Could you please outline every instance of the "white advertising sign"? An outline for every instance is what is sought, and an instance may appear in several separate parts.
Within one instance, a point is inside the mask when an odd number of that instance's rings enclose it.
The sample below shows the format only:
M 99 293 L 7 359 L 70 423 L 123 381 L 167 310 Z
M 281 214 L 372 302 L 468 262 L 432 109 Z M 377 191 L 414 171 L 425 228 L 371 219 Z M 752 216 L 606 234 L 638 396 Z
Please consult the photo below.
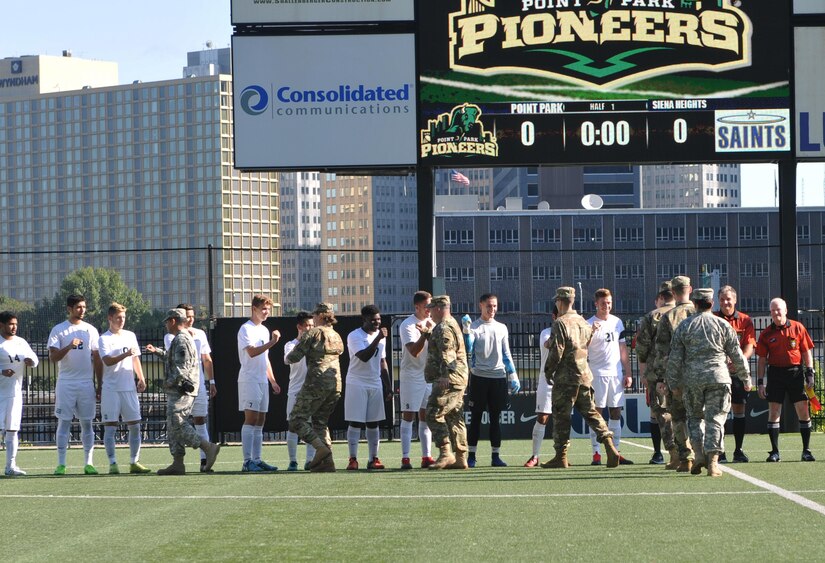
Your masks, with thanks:
M 807 159 L 811 158 L 818 159 L 825 157 L 825 75 L 822 71 L 822 62 L 825 57 L 825 28 L 819 27 L 795 28 L 795 91 L 797 135 L 796 153 L 797 157 Z
M 790 151 L 790 117 L 788 109 L 738 109 L 734 110 L 716 110 L 714 114 L 716 149 L 716 153 L 737 153 L 763 151 Z
M 416 124 L 414 34 L 381 35 L 245 36 L 233 36 L 233 66 L 235 167 L 242 169 L 354 168 L 413 166 L 416 161 Z
M 231 21 L 233 25 L 242 24 L 260 24 L 358 22 L 400 21 L 412 21 L 414 17 L 414 0 L 236 0 L 232 0 L 231 9 Z
M 794 14 L 820 14 L 825 13 L 825 0 L 794 0 L 793 5 Z

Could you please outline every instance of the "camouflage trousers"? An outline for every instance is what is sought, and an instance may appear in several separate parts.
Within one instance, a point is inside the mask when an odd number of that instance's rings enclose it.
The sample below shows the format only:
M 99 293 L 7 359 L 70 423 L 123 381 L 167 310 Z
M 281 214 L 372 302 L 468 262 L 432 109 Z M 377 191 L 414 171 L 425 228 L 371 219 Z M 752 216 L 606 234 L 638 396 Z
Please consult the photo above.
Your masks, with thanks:
M 454 452 L 461 453 L 467 453 L 467 433 L 464 420 L 463 399 L 466 387 L 451 385 L 446 389 L 438 389 L 434 383 L 426 408 L 426 422 L 432 433 L 434 443 L 438 448 L 449 441 Z
M 651 420 L 656 422 L 659 427 L 662 440 L 666 449 L 669 450 L 675 447 L 673 428 L 670 414 L 662 403 L 661 397 L 656 391 L 656 380 L 651 381 L 647 381 L 647 398 L 650 410 Z
M 339 375 L 308 376 L 296 398 L 296 402 L 291 412 L 289 422 L 289 431 L 296 433 L 306 444 L 311 444 L 316 438 L 320 438 L 331 446 L 327 429 L 328 420 L 335 408 L 341 396 L 341 380 Z
M 705 454 L 718 454 L 724 451 L 723 439 L 724 435 L 724 425 L 731 407 L 731 385 L 719 383 L 708 383 L 686 387 L 683 392 L 684 404 L 687 411 L 687 426 L 694 451 L 701 457 Z
M 553 429 L 554 446 L 558 450 L 568 447 L 570 438 L 571 424 L 571 414 L 572 408 L 578 410 L 592 431 L 597 437 L 598 442 L 603 442 L 605 438 L 613 436 L 595 405 L 593 398 L 594 392 L 592 386 L 560 383 L 556 382 L 553 387 L 552 401 Z
M 201 438 L 192 424 L 189 420 L 195 397 L 175 391 L 167 391 L 167 428 L 169 447 L 172 457 L 184 456 L 186 447 L 199 448 L 201 443 Z
M 672 390 L 668 389 L 663 399 L 661 396 L 660 399 L 664 400 L 671 419 L 674 445 L 678 449 L 680 462 L 694 459 L 693 452 L 690 445 L 687 427 L 687 416 L 683 397 L 674 398 Z

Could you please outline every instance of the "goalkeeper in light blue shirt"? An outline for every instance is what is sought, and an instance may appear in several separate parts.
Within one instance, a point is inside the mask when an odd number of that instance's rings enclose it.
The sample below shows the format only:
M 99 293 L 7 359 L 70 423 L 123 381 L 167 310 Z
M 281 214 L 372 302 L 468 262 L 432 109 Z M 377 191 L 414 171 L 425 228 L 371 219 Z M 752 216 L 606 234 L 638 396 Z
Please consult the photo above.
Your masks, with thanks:
M 494 319 L 498 308 L 498 300 L 494 294 L 483 294 L 479 301 L 481 317 L 473 322 L 467 314 L 461 319 L 470 366 L 469 404 L 471 416 L 468 438 L 469 453 L 468 462 L 469 467 L 476 466 L 476 454 L 483 416 L 486 411 L 489 415 L 489 433 L 492 450 L 491 465 L 495 467 L 503 467 L 507 465 L 500 457 L 501 435 L 500 416 L 508 402 L 508 393 L 515 394 L 520 390 L 520 383 L 513 363 L 508 341 L 509 335 L 507 327 Z

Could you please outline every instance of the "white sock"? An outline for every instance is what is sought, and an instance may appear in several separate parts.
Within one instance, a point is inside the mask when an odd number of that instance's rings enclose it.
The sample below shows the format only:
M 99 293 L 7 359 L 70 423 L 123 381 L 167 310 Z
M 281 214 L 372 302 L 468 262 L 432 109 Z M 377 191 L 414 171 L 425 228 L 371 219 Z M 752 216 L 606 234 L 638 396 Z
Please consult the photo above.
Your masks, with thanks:
M 85 465 L 93 465 L 94 438 L 94 434 L 91 420 L 80 420 L 81 430 L 81 441 L 84 449 L 85 457 Z
M 55 439 L 58 453 L 58 465 L 66 466 L 66 458 L 70 435 L 71 421 L 62 419 L 58 419 Z
M 310 462 L 314 457 L 316 452 L 315 448 L 310 444 L 306 444 L 306 462 Z
M 129 434 L 128 436 L 130 451 L 130 463 L 137 463 L 139 459 L 142 439 L 141 438 L 141 426 L 139 422 L 134 424 L 128 425 Z
M 287 435 L 286 443 L 287 441 L 287 446 L 290 463 L 295 462 L 297 463 L 297 454 L 298 436 L 296 433 L 287 431 Z
M 380 430 L 377 426 L 373 428 L 366 428 L 366 436 L 368 444 L 369 454 L 369 460 L 372 461 L 373 459 L 378 457 L 380 437 Z
M 598 441 L 597 442 L 597 437 L 592 428 L 589 431 L 592 447 L 593 453 L 596 454 L 596 453 L 600 454 L 600 445 Z
M 468 446 L 468 449 L 469 453 L 475 454 L 477 451 L 477 446 Z
M 352 458 L 357 458 L 358 446 L 361 434 L 361 429 L 350 425 L 347 431 L 347 438 L 349 449 L 349 456 Z
M 613 432 L 613 443 L 616 449 L 618 450 L 620 446 L 621 434 L 621 420 L 612 420 L 612 419 L 608 421 L 608 429 Z
M 254 430 L 252 446 L 252 459 L 256 461 L 260 461 L 262 454 L 263 430 L 263 426 L 255 426 Z
M 542 444 L 545 436 L 546 426 L 545 424 L 541 424 L 537 421 L 534 425 L 532 433 L 532 448 L 533 446 L 532 455 L 534 457 L 539 457 Z
M 413 420 L 409 421 L 402 419 L 400 425 L 400 434 L 402 454 L 402 458 L 409 458 L 410 456 L 411 445 L 413 430 Z
M 241 429 L 242 449 L 243 458 L 245 462 L 252 459 L 252 449 L 253 435 L 255 427 L 250 425 L 244 424 Z
M 116 450 L 115 435 L 117 428 L 116 426 L 104 425 L 104 444 L 106 453 L 110 464 L 116 463 Z
M 418 427 L 418 434 L 421 445 L 422 457 L 431 457 L 432 434 L 426 422 L 426 421 L 419 420 Z
M 207 424 L 195 424 L 194 426 L 197 433 L 202 440 L 209 442 L 210 440 L 209 435 L 208 428 Z M 206 452 L 200 449 L 200 455 L 201 459 L 206 459 Z
M 7 459 L 6 470 L 16 466 L 16 456 L 18 448 L 18 431 L 6 431 L 5 437 L 6 455 Z

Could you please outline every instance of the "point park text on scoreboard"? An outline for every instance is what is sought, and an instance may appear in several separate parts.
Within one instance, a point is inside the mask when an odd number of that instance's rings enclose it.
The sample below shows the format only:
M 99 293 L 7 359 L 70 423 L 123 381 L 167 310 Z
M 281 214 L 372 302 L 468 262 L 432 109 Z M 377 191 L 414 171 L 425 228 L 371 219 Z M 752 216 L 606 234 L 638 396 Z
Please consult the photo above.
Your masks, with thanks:
M 500 166 L 537 164 L 653 162 L 768 161 L 785 156 L 791 149 L 789 63 L 790 8 L 788 0 L 757 1 L 751 0 L 419 0 L 417 33 L 419 81 L 418 128 L 418 163 L 429 166 Z

